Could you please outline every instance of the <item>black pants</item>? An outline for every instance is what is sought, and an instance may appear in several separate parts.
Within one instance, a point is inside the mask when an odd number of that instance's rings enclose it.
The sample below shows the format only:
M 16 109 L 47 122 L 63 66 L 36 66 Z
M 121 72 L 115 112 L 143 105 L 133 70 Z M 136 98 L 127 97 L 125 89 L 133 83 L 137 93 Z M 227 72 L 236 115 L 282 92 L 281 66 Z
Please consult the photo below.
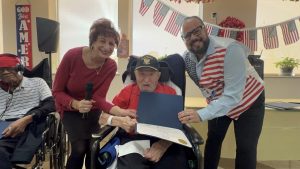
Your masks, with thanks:
M 20 138 L 21 137 L 16 137 L 14 138 L 4 138 L 0 139 L 0 169 L 10 169 L 12 168 L 11 159 L 13 153 L 18 142 Z
M 82 118 L 82 113 L 76 112 L 70 112 L 66 111 L 62 120 L 63 123 L 66 130 L 68 134 L 68 137 L 71 143 L 71 153 L 67 161 L 66 168 L 69 169 L 81 169 L 83 165 L 84 160 L 85 158 L 85 166 L 87 169 L 90 168 L 90 147 L 91 137 L 92 133 L 96 133 L 99 131 L 99 127 L 98 120 L 100 115 L 100 111 L 97 111 L 89 112 L 87 118 Z
M 234 125 L 234 129 L 236 141 L 236 150 L 235 169 L 256 169 L 257 153 L 257 147 L 258 141 L 262 128 L 264 116 L 265 109 L 264 104 L 265 97 L 264 96 L 264 91 L 258 98 L 252 106 L 240 116 L 238 120 L 233 120 L 225 116 L 221 117 L 208 121 L 208 134 L 205 147 L 204 158 L 204 169 L 217 169 L 220 157 L 221 151 L 222 143 L 227 131 L 230 124 L 233 121 Z

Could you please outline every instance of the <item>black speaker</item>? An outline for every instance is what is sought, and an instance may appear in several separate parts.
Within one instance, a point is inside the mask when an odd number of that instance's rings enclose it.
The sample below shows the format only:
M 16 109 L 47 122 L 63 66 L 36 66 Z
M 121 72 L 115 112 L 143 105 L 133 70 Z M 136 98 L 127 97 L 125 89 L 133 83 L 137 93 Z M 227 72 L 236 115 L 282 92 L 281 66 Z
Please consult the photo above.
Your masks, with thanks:
M 38 45 L 39 51 L 47 53 L 55 53 L 57 50 L 58 43 L 59 37 L 59 23 L 56 21 L 44 18 L 38 17 L 36 17 L 36 27 L 37 31 Z
M 261 58 L 260 60 L 260 55 L 250 55 L 249 54 L 248 59 L 250 63 L 255 69 L 260 77 L 263 79 L 264 79 L 264 62 Z

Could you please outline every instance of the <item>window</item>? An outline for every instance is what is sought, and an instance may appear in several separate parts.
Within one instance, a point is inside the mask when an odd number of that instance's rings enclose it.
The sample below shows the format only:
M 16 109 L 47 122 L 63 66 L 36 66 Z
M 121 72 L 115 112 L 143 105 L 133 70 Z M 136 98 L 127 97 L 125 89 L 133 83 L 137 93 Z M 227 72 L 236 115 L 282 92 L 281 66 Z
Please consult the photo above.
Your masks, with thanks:
M 83 3 L 79 3 L 73 0 L 59 0 L 59 11 L 60 33 L 60 47 L 59 52 L 61 57 L 70 49 L 75 47 L 84 46 L 89 46 L 89 29 L 92 24 L 94 20 L 103 17 L 110 19 L 114 24 L 117 29 L 118 25 L 118 0 L 90 0 Z M 112 55 L 116 57 L 116 52 Z

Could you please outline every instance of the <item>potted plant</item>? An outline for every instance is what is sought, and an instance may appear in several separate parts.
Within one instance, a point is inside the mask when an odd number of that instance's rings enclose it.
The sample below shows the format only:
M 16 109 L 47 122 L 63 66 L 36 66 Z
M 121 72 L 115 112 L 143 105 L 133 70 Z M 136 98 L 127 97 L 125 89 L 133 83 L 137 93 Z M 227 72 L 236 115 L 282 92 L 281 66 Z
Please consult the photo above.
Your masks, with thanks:
M 284 57 L 286 58 L 282 58 L 284 59 L 275 63 L 276 68 L 280 68 L 281 70 L 281 75 L 286 76 L 291 76 L 294 68 L 298 68 L 299 64 L 300 66 L 300 61 L 297 59 L 288 57 Z

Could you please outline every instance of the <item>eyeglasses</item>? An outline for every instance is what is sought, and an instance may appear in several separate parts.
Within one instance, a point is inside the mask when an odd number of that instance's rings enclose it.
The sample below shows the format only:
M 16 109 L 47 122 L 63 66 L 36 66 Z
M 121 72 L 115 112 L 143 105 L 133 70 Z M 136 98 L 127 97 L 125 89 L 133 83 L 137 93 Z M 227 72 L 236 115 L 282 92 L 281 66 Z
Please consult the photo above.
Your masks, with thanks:
M 2 74 L 5 70 L 11 72 L 16 71 L 18 70 L 14 67 L 1 67 L 0 70 L 0 74 Z
M 181 36 L 181 38 L 185 41 L 189 40 L 190 39 L 192 35 L 197 36 L 199 36 L 204 28 L 204 25 L 199 25 L 199 26 L 195 28 L 191 31 L 184 34 L 184 32 Z

